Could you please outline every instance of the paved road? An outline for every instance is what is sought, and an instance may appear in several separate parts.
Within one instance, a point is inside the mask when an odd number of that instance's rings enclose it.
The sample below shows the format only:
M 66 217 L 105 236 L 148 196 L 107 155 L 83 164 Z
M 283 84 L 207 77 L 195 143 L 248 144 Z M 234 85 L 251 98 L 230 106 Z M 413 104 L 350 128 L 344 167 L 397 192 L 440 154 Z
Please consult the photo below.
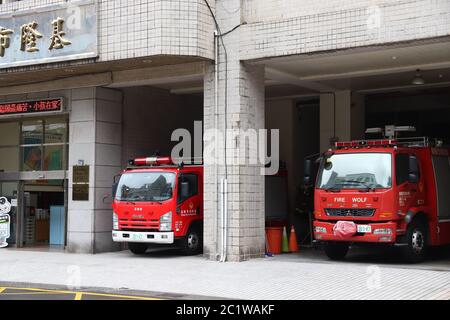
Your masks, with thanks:
M 147 296 L 131 295 L 116 294 L 96 292 L 77 291 L 73 291 L 53 289 L 33 288 L 29 287 L 23 288 L 19 286 L 9 287 L 0 287 L 0 300 L 162 300 L 159 298 Z
M 142 256 L 135 256 L 126 251 L 93 255 L 73 254 L 58 252 L 39 252 L 9 249 L 0 250 L 0 287 L 8 286 L 2 283 L 23 283 L 40 288 L 44 287 L 35 284 L 45 284 L 51 289 L 56 285 L 66 287 L 69 283 L 78 282 L 81 287 L 95 289 L 82 291 L 99 292 L 109 288 L 109 293 L 126 295 L 126 290 L 145 292 L 152 292 L 143 295 L 152 298 L 185 299 L 197 299 L 207 297 L 217 297 L 243 299 L 261 299 L 265 300 L 280 299 L 417 299 L 450 299 L 450 252 L 448 248 L 444 248 L 424 263 L 413 265 L 402 263 L 397 251 L 352 249 L 347 261 L 337 263 L 327 259 L 321 250 L 303 250 L 298 254 L 281 255 L 271 258 L 253 260 L 241 263 L 221 263 L 205 260 L 202 256 L 188 257 L 180 256 L 177 251 L 168 250 L 157 252 L 150 252 Z M 142 296 L 139 292 L 130 295 Z

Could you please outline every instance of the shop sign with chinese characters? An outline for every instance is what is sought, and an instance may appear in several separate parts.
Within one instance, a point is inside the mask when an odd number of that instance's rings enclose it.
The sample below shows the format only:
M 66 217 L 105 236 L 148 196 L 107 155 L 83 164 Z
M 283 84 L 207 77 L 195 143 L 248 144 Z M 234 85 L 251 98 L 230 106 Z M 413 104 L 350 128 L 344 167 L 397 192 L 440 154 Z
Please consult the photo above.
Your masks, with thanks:
M 0 103 L 0 116 L 15 115 L 24 115 L 40 113 L 55 112 L 59 112 L 63 111 L 63 98 L 50 98 L 52 99 L 34 100 L 19 102 L 14 102 Z
M 65 4 L 48 6 L 26 11 L 16 11 L 8 15 L 0 14 L 0 69 L 14 67 L 71 60 L 92 58 L 98 56 L 97 31 L 97 7 L 96 0 L 84 0 L 82 1 L 72 1 Z

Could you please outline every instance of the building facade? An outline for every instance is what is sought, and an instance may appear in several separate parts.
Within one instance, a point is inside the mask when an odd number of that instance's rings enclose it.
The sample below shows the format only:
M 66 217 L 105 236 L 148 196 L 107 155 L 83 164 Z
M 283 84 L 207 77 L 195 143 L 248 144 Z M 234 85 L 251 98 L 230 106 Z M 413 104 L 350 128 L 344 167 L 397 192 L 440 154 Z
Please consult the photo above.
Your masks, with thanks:
M 111 241 L 111 185 L 114 177 L 131 157 L 150 155 L 156 151 L 168 155 L 175 142 L 170 140 L 172 131 L 183 127 L 194 133 L 194 121 L 203 121 L 203 130 L 244 130 L 280 129 L 280 157 L 288 173 L 288 200 L 287 219 L 294 224 L 303 219 L 295 214 L 304 156 L 327 149 L 330 141 L 361 138 L 366 126 L 391 122 L 400 114 L 435 113 L 435 117 L 412 118 L 424 133 L 448 135 L 432 128 L 446 128 L 445 115 L 448 110 L 448 89 L 450 82 L 450 2 L 443 0 L 332 0 L 326 1 L 298 0 L 74 0 L 3 1 L 0 9 L 0 195 L 19 200 L 13 210 L 13 243 L 20 247 L 35 244 L 39 238 L 63 246 L 70 252 L 96 253 L 121 249 Z M 232 158 L 222 163 L 205 163 L 204 210 L 204 256 L 214 261 L 223 254 L 225 232 L 227 261 L 238 261 L 265 256 L 266 203 L 272 194 L 266 194 L 267 177 L 260 173 L 265 164 L 234 163 Z M 248 160 L 256 150 L 229 138 L 225 146 L 228 155 L 236 152 Z M 228 183 L 228 216 L 225 230 L 220 211 L 220 181 L 224 177 Z M 60 208 L 62 218 L 50 226 L 45 221 Z M 416 75 L 426 80 L 420 89 L 410 82 Z M 204 138 L 205 149 L 212 142 Z

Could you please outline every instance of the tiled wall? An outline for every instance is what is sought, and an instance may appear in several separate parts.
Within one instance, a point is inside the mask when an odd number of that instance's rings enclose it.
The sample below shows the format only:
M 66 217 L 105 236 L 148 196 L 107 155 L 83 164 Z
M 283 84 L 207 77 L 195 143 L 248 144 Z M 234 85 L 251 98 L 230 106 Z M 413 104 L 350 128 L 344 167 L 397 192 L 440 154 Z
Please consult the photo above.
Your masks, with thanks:
M 365 46 L 446 36 L 450 35 L 450 2 L 446 0 L 329 0 L 325 1 L 307 0 L 247 0 L 238 2 L 223 0 L 208 0 L 214 10 L 217 1 L 217 15 L 223 31 L 227 31 L 242 22 L 246 22 L 240 35 L 240 59 L 245 60 Z M 162 54 L 196 56 L 213 59 L 214 55 L 213 40 L 214 24 L 204 0 L 98 0 L 99 24 L 99 43 L 100 61 L 109 61 Z M 67 3 L 62 0 L 26 0 L 0 5 L 0 13 L 52 4 Z M 238 12 L 238 19 L 225 19 L 222 17 L 235 17 Z
M 330 12 L 351 10 L 356 8 L 373 6 L 396 2 L 413 2 L 415 1 L 382 0 L 360 0 L 356 1 L 342 0 L 328 0 L 324 1 L 310 0 L 244 0 L 242 6 L 242 15 L 244 20 L 248 23 L 265 22 L 288 19 L 302 16 L 318 14 Z
M 212 20 L 203 1 L 197 0 L 157 0 L 99 0 L 99 6 L 100 48 L 101 60 L 113 60 L 160 54 L 183 55 L 197 56 L 209 58 L 213 58 L 213 44 L 212 37 L 213 33 Z
M 227 139 L 228 204 L 229 223 L 227 252 L 229 261 L 240 261 L 263 256 L 265 247 L 264 224 L 264 178 L 261 174 L 262 164 L 252 164 L 249 159 L 257 156 L 257 147 L 246 144 L 241 144 L 235 139 Z M 265 128 L 264 113 L 264 67 L 249 65 L 239 60 L 240 28 L 223 38 L 228 52 L 227 77 L 228 91 L 225 91 L 225 67 L 223 49 L 220 56 L 218 89 L 219 97 L 219 103 L 217 112 L 218 128 L 223 134 L 226 115 L 227 129 L 247 131 Z M 225 166 L 221 164 L 214 164 L 205 154 L 205 164 L 204 173 L 205 177 L 204 190 L 205 225 L 204 232 L 204 255 L 214 261 L 220 252 L 221 236 L 220 199 L 216 182 L 225 177 Z M 204 125 L 205 131 L 214 129 L 216 113 L 215 107 L 214 66 L 209 66 L 206 72 L 204 84 Z M 234 8 L 239 8 L 240 0 L 223 0 L 218 2 L 220 10 L 222 2 L 227 10 L 218 11 L 218 22 L 223 26 L 222 31 L 230 30 L 240 22 L 240 12 Z M 215 142 L 214 139 L 205 142 L 204 150 L 211 148 Z M 228 101 L 225 109 L 225 92 L 227 92 Z M 244 165 L 235 160 L 246 160 Z M 218 157 L 223 159 L 223 154 Z
M 437 0 L 345 1 L 333 0 L 327 1 L 295 0 L 249 0 L 244 6 L 245 10 L 243 14 L 244 20 L 248 19 L 249 24 L 243 26 L 241 40 L 241 60 L 253 59 L 276 56 L 282 56 L 384 44 L 446 36 L 450 36 L 450 2 L 445 0 Z

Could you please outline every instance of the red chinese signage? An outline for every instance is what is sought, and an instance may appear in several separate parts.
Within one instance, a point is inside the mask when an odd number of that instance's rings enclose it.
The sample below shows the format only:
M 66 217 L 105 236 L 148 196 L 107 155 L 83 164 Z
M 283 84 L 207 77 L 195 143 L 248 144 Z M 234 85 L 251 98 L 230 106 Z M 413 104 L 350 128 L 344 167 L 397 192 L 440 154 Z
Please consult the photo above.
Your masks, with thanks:
M 62 111 L 62 98 L 57 98 L 53 99 L 49 99 L 32 101 L 19 102 L 3 103 L 0 104 L 0 115 L 21 115 L 37 113 L 48 112 Z

